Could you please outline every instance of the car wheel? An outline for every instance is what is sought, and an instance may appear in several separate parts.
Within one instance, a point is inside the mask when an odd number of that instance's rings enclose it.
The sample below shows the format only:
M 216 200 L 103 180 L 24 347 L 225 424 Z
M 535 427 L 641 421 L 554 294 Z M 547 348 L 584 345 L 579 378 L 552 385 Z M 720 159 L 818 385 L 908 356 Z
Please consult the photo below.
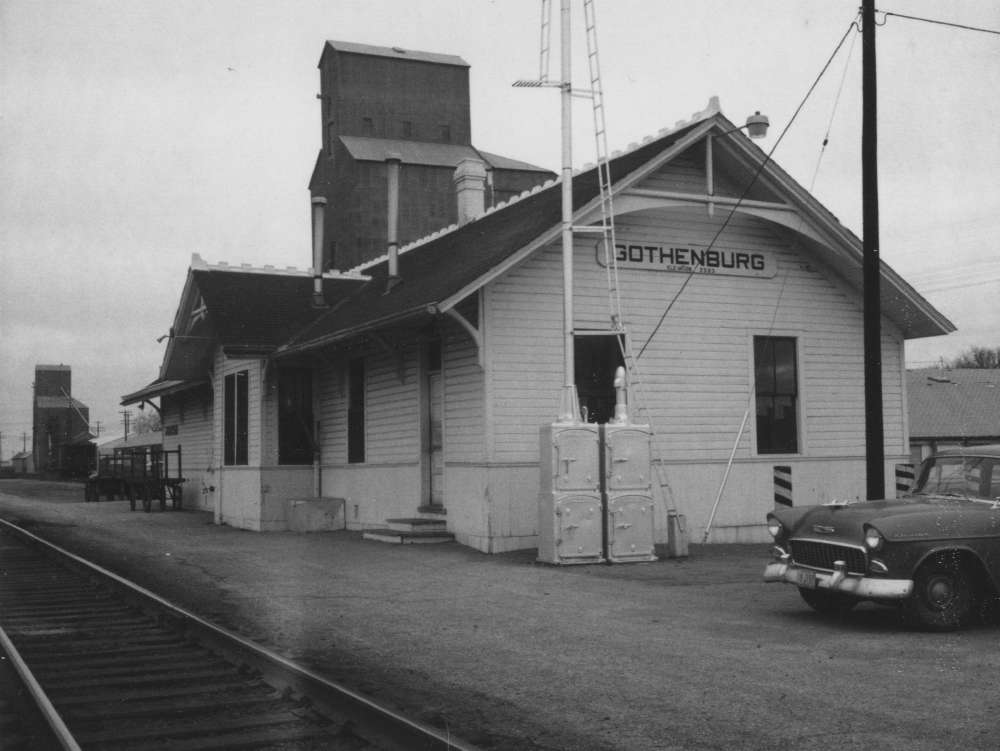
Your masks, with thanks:
M 907 614 L 910 620 L 926 629 L 938 631 L 951 631 L 965 626 L 970 622 L 974 609 L 974 592 L 968 576 L 956 559 L 944 556 L 940 556 L 920 566 L 915 576 L 913 596 L 906 603 Z
M 857 603 L 855 599 L 839 593 L 815 589 L 799 588 L 799 592 L 803 600 L 816 611 L 823 614 L 838 614 L 845 613 L 852 609 Z

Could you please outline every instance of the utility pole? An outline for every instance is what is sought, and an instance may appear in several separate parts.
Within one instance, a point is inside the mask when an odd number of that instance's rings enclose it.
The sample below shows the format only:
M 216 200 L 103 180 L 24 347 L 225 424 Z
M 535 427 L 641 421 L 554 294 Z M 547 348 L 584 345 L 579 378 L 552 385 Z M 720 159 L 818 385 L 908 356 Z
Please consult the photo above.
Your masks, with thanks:
M 127 442 L 129 432 L 130 414 L 129 410 L 125 409 L 119 413 L 123 416 L 124 432 L 124 438 Z
M 26 432 L 22 432 L 22 453 L 26 453 L 27 434 Z
M 100 422 L 99 420 L 95 422 L 95 426 L 96 436 L 99 437 L 101 433 L 101 429 L 102 427 L 101 420 Z
M 876 29 L 874 0 L 862 0 L 862 40 L 863 44 L 862 87 L 863 108 L 862 137 L 863 229 L 863 288 L 864 350 L 867 499 L 880 500 L 885 498 L 884 440 L 881 352 L 879 222 L 877 167 L 877 93 L 875 33 Z

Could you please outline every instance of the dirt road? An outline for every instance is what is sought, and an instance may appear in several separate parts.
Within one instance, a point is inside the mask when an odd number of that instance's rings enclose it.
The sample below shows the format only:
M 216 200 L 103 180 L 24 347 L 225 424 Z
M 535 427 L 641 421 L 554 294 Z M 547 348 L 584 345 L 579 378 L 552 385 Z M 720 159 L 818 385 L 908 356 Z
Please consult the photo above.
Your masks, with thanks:
M 865 605 L 838 621 L 811 613 L 791 587 L 761 583 L 767 546 L 693 546 L 690 559 L 615 566 L 554 567 L 536 564 L 531 551 L 489 557 L 457 545 L 393 546 L 363 541 L 357 533 L 260 534 L 212 525 L 210 515 L 198 512 L 132 513 L 125 502 L 83 504 L 80 487 L 0 480 L 0 516 L 18 520 L 33 530 L 270 647 L 490 750 L 558 749 L 567 751 L 693 749 L 995 749 L 1000 739 L 1000 629 L 994 626 L 943 635 L 906 631 L 890 610 Z

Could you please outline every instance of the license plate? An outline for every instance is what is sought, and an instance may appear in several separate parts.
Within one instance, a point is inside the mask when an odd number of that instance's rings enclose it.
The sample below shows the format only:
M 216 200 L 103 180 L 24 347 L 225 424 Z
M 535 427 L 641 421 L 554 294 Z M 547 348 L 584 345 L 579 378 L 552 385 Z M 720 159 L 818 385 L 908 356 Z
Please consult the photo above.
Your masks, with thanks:
M 793 568 L 788 571 L 787 575 L 791 582 L 801 587 L 809 589 L 815 589 L 817 585 L 815 572 L 803 569 Z

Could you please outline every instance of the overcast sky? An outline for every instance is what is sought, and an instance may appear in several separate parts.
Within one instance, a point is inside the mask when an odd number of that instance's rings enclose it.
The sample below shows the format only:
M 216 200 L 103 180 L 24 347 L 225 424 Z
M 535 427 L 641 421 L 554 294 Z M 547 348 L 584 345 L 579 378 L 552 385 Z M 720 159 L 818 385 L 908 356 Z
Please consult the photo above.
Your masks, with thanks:
M 120 397 L 156 379 L 164 347 L 155 340 L 170 327 L 193 252 L 212 262 L 310 266 L 308 179 L 321 141 L 317 62 L 326 38 L 460 55 L 471 65 L 473 143 L 479 148 L 559 170 L 559 99 L 556 91 L 511 88 L 514 79 L 538 76 L 539 0 L 242 0 L 1 1 L 0 10 L 0 429 L 4 459 L 30 439 L 32 384 L 36 363 L 72 365 L 73 392 L 108 435 L 121 432 Z M 878 30 L 881 256 L 958 326 L 956 335 L 907 343 L 911 368 L 953 356 L 973 344 L 1000 346 L 1000 136 L 1000 37 L 890 16 Z M 717 94 L 725 114 L 738 124 L 757 109 L 771 117 L 771 134 L 759 145 L 769 151 L 857 13 L 858 0 L 597 0 L 598 30 L 610 149 L 621 149 L 700 110 Z M 860 237 L 860 35 L 852 34 L 773 157 Z M 885 0 L 880 10 L 1000 30 L 1000 4 L 992 0 Z M 589 104 L 577 101 L 574 158 L 577 167 L 595 158 Z M 574 49 L 583 52 L 581 1 L 574 0 Z M 558 76 L 558 3 L 554 0 L 552 76 Z M 586 88 L 586 66 L 576 57 L 574 83 Z

